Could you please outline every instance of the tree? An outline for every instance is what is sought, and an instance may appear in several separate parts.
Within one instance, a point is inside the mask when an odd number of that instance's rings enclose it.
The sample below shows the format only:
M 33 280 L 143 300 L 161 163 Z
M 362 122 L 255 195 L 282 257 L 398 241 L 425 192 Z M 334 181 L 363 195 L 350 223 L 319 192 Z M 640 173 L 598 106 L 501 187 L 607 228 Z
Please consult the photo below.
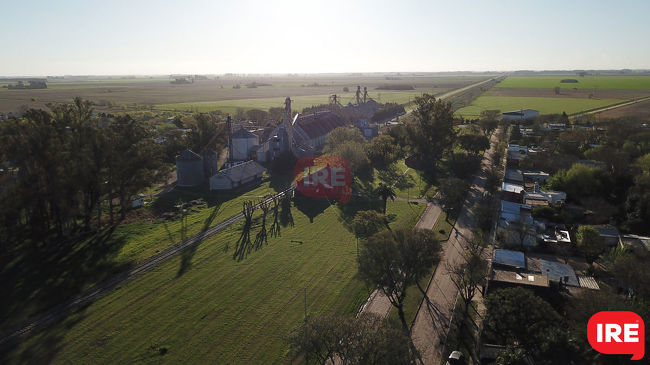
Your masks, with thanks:
M 560 94 L 561 88 L 558 86 L 557 85 L 554 89 L 555 94 L 558 95 Z
M 424 94 L 415 98 L 416 108 L 413 112 L 415 123 L 409 125 L 408 132 L 410 141 L 414 151 L 421 161 L 438 161 L 446 151 L 450 150 L 453 144 L 454 131 L 453 126 L 453 112 L 450 103 L 437 99 L 432 94 Z M 425 165 L 425 170 L 432 172 L 435 168 L 435 163 L 429 163 Z
M 483 132 L 486 136 L 491 133 L 495 129 L 496 129 L 499 123 L 499 117 L 501 113 L 500 110 L 483 110 L 480 114 L 478 123 Z
M 251 109 L 246 112 L 246 115 L 249 120 L 254 121 L 259 124 L 264 123 L 268 117 L 268 112 L 258 109 Z
M 465 181 L 461 179 L 452 177 L 444 180 L 440 187 L 440 193 L 443 204 L 443 209 L 448 214 L 456 213 L 464 200 L 469 188 L 469 184 Z
M 385 168 L 397 160 L 400 154 L 400 148 L 396 143 L 393 137 L 389 135 L 381 135 L 368 142 L 365 146 L 365 151 L 372 165 L 378 168 Z
M 387 204 L 387 200 L 390 199 L 394 201 L 396 194 L 391 186 L 386 185 L 382 183 L 380 183 L 378 187 L 375 189 L 374 194 L 380 198 L 384 201 L 384 205 L 383 210 L 385 214 L 386 212 Z
M 479 154 L 482 151 L 489 148 L 490 144 L 489 140 L 486 136 L 482 135 L 472 134 L 465 134 L 457 137 L 457 140 L 462 148 L 471 153 L 475 155 Z
M 295 355 L 305 355 L 308 363 L 321 364 L 325 363 L 358 364 L 414 364 L 416 359 L 410 348 L 410 338 L 400 329 L 395 327 L 389 322 L 384 322 L 376 315 L 364 314 L 355 318 L 347 318 L 331 316 L 320 316 L 310 317 L 299 327 L 290 334 L 288 341 Z
M 464 260 L 454 264 L 448 263 L 446 268 L 452 281 L 458 290 L 464 304 L 464 319 L 468 314 L 470 305 L 479 288 L 485 284 L 487 272 L 487 262 L 483 257 L 483 252 L 486 245 L 484 240 L 480 234 L 477 234 L 476 241 L 469 245 L 464 254 Z
M 352 221 L 352 229 L 357 237 L 365 239 L 384 229 L 388 228 L 388 222 L 385 215 L 379 213 L 374 210 L 363 210 L 356 213 Z
M 408 327 L 403 309 L 408 287 L 414 284 L 418 285 L 419 280 L 429 274 L 430 270 L 438 259 L 439 244 L 430 230 L 399 229 L 394 231 L 382 231 L 370 237 L 362 246 L 358 259 L 360 278 L 369 284 L 379 287 L 392 304 L 396 308 L 405 333 L 408 334 Z
M 362 143 L 351 141 L 346 141 L 331 149 L 330 149 L 328 153 L 341 157 L 348 162 L 353 173 L 358 174 L 362 174 L 370 169 L 370 162 L 365 151 Z
M 605 248 L 605 243 L 599 232 L 594 228 L 590 226 L 582 226 L 576 231 L 577 246 L 585 255 L 588 262 L 591 263 L 602 253 Z
M 366 141 L 362 134 L 357 128 L 344 127 L 338 127 L 333 130 L 327 135 L 326 140 L 326 144 L 324 148 L 324 153 L 331 153 L 339 146 L 346 142 L 350 142 L 365 143 Z
M 613 184 L 612 180 L 608 173 L 597 167 L 592 167 L 581 164 L 575 164 L 568 170 L 560 170 L 548 179 L 547 184 L 551 189 L 565 191 L 569 197 L 578 201 L 587 197 L 596 196 L 604 197 L 608 196 L 611 192 Z
M 557 312 L 545 301 L 526 289 L 520 287 L 497 290 L 487 296 L 485 301 L 486 313 L 484 324 L 489 336 L 503 345 L 510 345 L 519 344 L 529 351 L 552 340 L 551 334 L 555 333 L 561 319 Z

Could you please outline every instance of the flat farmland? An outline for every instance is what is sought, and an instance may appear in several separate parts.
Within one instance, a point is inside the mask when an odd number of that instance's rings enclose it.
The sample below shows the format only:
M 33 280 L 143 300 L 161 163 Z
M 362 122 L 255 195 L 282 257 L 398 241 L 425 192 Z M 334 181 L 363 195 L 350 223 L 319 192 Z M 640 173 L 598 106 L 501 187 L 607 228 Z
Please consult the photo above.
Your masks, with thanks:
M 560 75 L 558 76 L 509 76 L 476 99 L 468 106 L 457 110 L 456 115 L 475 119 L 484 110 L 495 109 L 503 111 L 509 111 L 521 109 L 533 109 L 538 110 L 543 114 L 552 114 L 565 112 L 570 115 L 597 108 L 618 104 L 629 100 L 633 100 L 650 96 L 650 76 L 594 76 Z M 560 83 L 564 79 L 576 79 L 578 83 Z M 556 92 L 555 87 L 561 88 Z
M 610 110 L 607 110 L 597 114 L 599 118 L 611 118 L 630 117 L 634 117 L 649 120 L 650 122 L 650 100 L 646 100 L 637 103 Z
M 326 205 L 316 209 L 312 204 L 305 208 L 294 207 L 292 211 L 295 225 L 282 228 L 280 237 L 270 238 L 268 244 L 239 261 L 232 259 L 235 242 L 239 236 L 238 227 L 234 227 L 205 241 L 193 252 L 191 269 L 179 274 L 179 269 L 183 264 L 183 257 L 172 259 L 152 271 L 117 288 L 110 294 L 44 331 L 24 341 L 3 359 L 3 363 L 178 363 L 200 362 L 207 363 L 287 363 L 289 359 L 286 335 L 304 319 L 304 294 L 306 289 L 308 314 L 331 313 L 353 316 L 369 295 L 369 289 L 356 278 L 356 239 L 341 223 L 345 213 L 336 206 Z M 398 217 L 390 226 L 412 225 L 424 208 L 424 204 L 415 205 L 404 202 L 388 202 L 388 213 Z
M 551 89 L 557 86 L 564 88 L 571 89 L 575 88 L 582 89 L 603 89 L 626 90 L 645 90 L 650 91 L 650 76 L 587 76 L 581 77 L 577 75 L 566 75 L 564 76 L 510 76 L 494 87 L 499 88 L 547 88 Z M 560 83 L 564 79 L 574 79 L 578 81 L 577 83 Z
M 383 102 L 387 101 L 408 102 L 408 98 L 426 91 L 436 94 L 465 86 L 491 77 L 479 74 L 457 75 L 422 74 L 412 75 L 399 75 L 375 74 L 359 75 L 329 74 L 327 75 L 271 76 L 267 75 L 255 76 L 210 76 L 206 79 L 186 84 L 172 84 L 169 77 L 106 78 L 76 77 L 48 81 L 48 89 L 36 89 L 12 90 L 0 87 L 0 113 L 15 112 L 24 107 L 44 108 L 47 103 L 58 103 L 69 102 L 77 96 L 94 101 L 98 110 L 116 111 L 133 109 L 137 107 L 152 108 L 161 105 L 166 108 L 173 104 L 171 109 L 181 110 L 192 104 L 201 110 L 212 110 L 213 106 L 228 108 L 265 108 L 282 105 L 282 101 L 287 95 L 293 98 L 312 97 L 304 100 L 303 106 L 326 103 L 330 94 L 343 94 L 343 102 L 349 102 L 357 86 L 368 87 L 370 96 Z M 406 85 L 412 87 L 416 90 L 397 91 L 393 90 L 378 90 L 377 88 L 386 85 L 391 87 Z M 9 84 L 0 79 L 0 86 Z M 349 88 L 349 93 L 344 93 L 343 87 Z M 256 102 L 251 99 L 263 99 Z M 231 101 L 224 104 L 218 104 L 225 101 Z
M 532 109 L 539 110 L 541 114 L 550 114 L 566 112 L 568 114 L 574 114 L 583 111 L 619 103 L 625 101 L 622 99 L 599 99 L 577 98 L 555 98 L 533 97 L 516 97 L 494 96 L 480 96 L 469 105 L 456 111 L 456 115 L 471 118 L 477 117 L 484 110 L 496 109 L 504 112 L 522 109 Z

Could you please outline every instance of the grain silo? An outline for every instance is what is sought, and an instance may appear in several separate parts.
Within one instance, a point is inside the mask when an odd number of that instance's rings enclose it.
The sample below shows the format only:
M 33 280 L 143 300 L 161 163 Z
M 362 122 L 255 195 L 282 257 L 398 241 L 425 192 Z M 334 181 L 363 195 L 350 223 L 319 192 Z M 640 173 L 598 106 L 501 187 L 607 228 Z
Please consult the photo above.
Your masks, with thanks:
M 189 149 L 181 152 L 176 160 L 177 174 L 177 186 L 184 187 L 193 187 L 200 186 L 204 181 L 204 166 L 202 157 Z

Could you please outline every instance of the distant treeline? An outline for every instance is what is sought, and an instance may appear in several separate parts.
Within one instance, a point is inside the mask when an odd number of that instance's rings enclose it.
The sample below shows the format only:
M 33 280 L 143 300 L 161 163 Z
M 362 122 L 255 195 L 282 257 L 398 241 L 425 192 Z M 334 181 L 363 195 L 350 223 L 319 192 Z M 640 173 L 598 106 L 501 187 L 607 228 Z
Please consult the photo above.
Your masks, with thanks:
M 23 81 L 19 81 L 15 84 L 11 84 L 6 87 L 9 89 L 46 89 L 47 87 L 46 81 L 31 81 L 27 84 L 26 85 Z
M 377 87 L 376 86 L 376 90 L 415 90 L 414 86 L 406 84 L 384 84 Z

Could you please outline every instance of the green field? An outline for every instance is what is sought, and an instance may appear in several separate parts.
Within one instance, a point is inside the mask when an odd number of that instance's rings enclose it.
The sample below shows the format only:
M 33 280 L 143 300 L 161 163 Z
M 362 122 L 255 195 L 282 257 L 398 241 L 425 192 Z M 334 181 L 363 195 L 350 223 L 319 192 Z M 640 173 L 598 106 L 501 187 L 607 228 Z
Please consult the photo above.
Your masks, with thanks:
M 256 98 L 213 101 L 180 103 L 157 104 L 154 108 L 164 110 L 206 112 L 217 110 L 227 113 L 234 114 L 240 108 L 244 110 L 255 109 L 267 110 L 272 107 L 283 107 L 284 103 L 285 97 L 275 97 L 271 98 Z M 410 91 L 372 91 L 372 97 L 379 102 L 391 102 L 403 104 L 424 93 L 439 93 L 439 90 L 423 88 Z M 298 96 L 292 96 L 292 108 L 299 111 L 304 108 L 328 103 L 330 94 L 322 94 L 320 95 Z M 338 95 L 342 104 L 354 103 L 355 97 L 354 93 L 339 93 Z
M 575 75 L 568 75 L 564 76 L 510 76 L 495 86 L 497 88 L 553 88 L 557 86 L 562 88 L 595 89 L 634 90 L 650 90 L 650 76 L 588 76 L 582 77 Z M 561 79 L 573 79 L 578 80 L 578 83 L 561 83 Z
M 307 309 L 310 314 L 326 312 L 353 315 L 367 298 L 370 289 L 356 279 L 356 238 L 340 224 L 345 217 L 339 207 L 326 205 L 323 210 L 312 207 L 304 212 L 294 206 L 292 211 L 296 226 L 283 228 L 281 237 L 270 239 L 268 244 L 239 262 L 232 259 L 232 250 L 239 233 L 235 227 L 205 241 L 193 253 L 191 269 L 179 275 L 182 257 L 173 259 L 141 277 L 124 284 L 102 299 L 47 330 L 21 343 L 9 356 L 7 363 L 32 362 L 79 363 L 157 363 L 163 360 L 170 363 L 204 362 L 213 363 L 280 363 L 288 361 L 286 335 L 303 320 L 305 287 L 307 291 Z M 415 205 L 404 202 L 389 202 L 388 213 L 398 216 L 391 227 L 413 224 L 424 208 L 423 204 Z
M 540 111 L 541 114 L 552 114 L 565 112 L 570 115 L 583 111 L 623 102 L 625 100 L 619 99 L 598 99 L 576 98 L 554 98 L 532 97 L 517 97 L 495 96 L 481 96 L 472 102 L 469 106 L 460 109 L 454 114 L 468 118 L 476 117 L 484 110 L 496 109 L 503 112 L 524 109 L 534 109 Z

